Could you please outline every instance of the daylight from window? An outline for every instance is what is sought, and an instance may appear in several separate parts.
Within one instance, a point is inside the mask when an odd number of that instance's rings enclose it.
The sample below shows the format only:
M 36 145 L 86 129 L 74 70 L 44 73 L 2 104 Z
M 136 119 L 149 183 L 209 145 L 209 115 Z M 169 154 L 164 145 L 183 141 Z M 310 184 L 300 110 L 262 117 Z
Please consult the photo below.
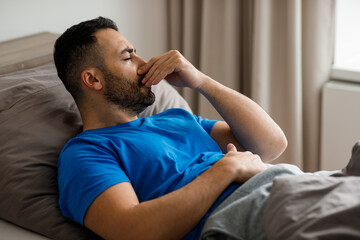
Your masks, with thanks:
M 360 8 L 360 0 L 337 0 L 336 5 L 336 14 L 335 37 L 334 67 L 335 68 L 360 72 Z

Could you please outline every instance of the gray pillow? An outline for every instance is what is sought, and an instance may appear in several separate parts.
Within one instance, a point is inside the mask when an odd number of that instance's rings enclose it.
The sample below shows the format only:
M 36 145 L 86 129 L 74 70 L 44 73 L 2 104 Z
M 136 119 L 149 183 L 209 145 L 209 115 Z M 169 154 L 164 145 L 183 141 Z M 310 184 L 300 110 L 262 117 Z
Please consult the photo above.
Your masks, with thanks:
M 80 225 L 63 217 L 58 206 L 57 169 L 57 158 L 64 144 L 72 137 L 81 131 L 82 124 L 78 110 L 71 96 L 65 89 L 62 83 L 57 76 L 54 64 L 47 64 L 42 66 L 5 75 L 0 76 L 0 194 L 0 218 L 53 239 L 97 239 L 98 237 Z M 164 82 L 153 88 L 157 98 L 156 102 L 142 113 L 141 116 L 151 115 L 169 108 L 178 107 L 191 110 L 184 99 L 168 84 Z

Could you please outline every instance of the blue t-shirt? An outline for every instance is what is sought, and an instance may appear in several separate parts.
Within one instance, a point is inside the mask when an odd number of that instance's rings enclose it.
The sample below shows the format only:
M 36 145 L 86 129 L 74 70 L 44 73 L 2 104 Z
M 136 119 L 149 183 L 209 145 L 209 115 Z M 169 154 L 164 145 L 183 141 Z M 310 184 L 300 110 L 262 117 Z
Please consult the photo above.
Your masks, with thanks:
M 59 203 L 63 215 L 82 224 L 86 211 L 97 196 L 110 187 L 121 182 L 130 182 L 134 189 L 140 202 L 157 198 L 182 187 L 193 180 L 217 161 L 224 155 L 219 147 L 209 134 L 216 121 L 203 119 L 181 109 L 172 109 L 150 117 L 142 118 L 122 124 L 104 128 L 88 130 L 79 134 L 65 145 L 60 155 L 58 165 L 58 178 L 60 198 Z M 198 239 L 204 222 L 212 210 L 226 197 L 238 187 L 233 183 L 225 191 L 194 230 L 187 235 L 185 239 Z

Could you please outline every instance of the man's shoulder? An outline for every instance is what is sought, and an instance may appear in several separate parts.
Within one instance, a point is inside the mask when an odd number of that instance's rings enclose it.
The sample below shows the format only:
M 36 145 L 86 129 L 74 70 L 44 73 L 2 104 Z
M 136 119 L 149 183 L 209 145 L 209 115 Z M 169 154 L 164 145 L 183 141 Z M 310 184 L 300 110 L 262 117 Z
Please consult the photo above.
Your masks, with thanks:
M 83 155 L 84 153 L 89 154 L 94 154 L 98 152 L 109 152 L 109 146 L 108 142 L 103 136 L 95 134 L 83 134 L 81 133 L 69 140 L 64 146 L 59 156 L 59 160 L 63 159 L 76 158 L 79 156 L 77 155 Z
M 94 166 L 99 164 L 99 162 L 106 163 L 117 163 L 116 153 L 116 149 L 113 149 L 111 144 L 107 144 L 109 142 L 103 141 L 100 136 L 97 140 L 95 137 L 91 138 L 87 136 L 76 136 L 68 141 L 63 148 L 59 155 L 58 162 L 58 168 L 59 174 L 67 175 L 66 172 L 70 172 L 75 173 L 81 169 L 90 165 Z

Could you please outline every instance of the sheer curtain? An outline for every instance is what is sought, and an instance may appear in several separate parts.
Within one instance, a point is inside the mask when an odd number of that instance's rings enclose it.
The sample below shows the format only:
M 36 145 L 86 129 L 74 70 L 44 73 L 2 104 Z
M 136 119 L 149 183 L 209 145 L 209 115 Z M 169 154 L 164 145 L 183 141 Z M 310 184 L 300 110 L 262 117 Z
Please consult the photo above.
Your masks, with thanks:
M 336 0 L 196 0 L 168 0 L 168 49 L 178 49 L 199 69 L 223 84 L 239 91 L 250 97 L 262 106 L 279 124 L 287 136 L 289 143 L 288 149 L 284 153 L 276 162 L 285 162 L 295 164 L 307 171 L 314 171 L 319 169 L 319 160 L 321 89 L 324 82 L 328 80 L 332 61 L 333 51 L 334 9 Z M 185 88 L 181 93 L 189 103 L 194 112 L 207 118 L 220 119 L 219 115 L 202 96 L 191 90 Z

